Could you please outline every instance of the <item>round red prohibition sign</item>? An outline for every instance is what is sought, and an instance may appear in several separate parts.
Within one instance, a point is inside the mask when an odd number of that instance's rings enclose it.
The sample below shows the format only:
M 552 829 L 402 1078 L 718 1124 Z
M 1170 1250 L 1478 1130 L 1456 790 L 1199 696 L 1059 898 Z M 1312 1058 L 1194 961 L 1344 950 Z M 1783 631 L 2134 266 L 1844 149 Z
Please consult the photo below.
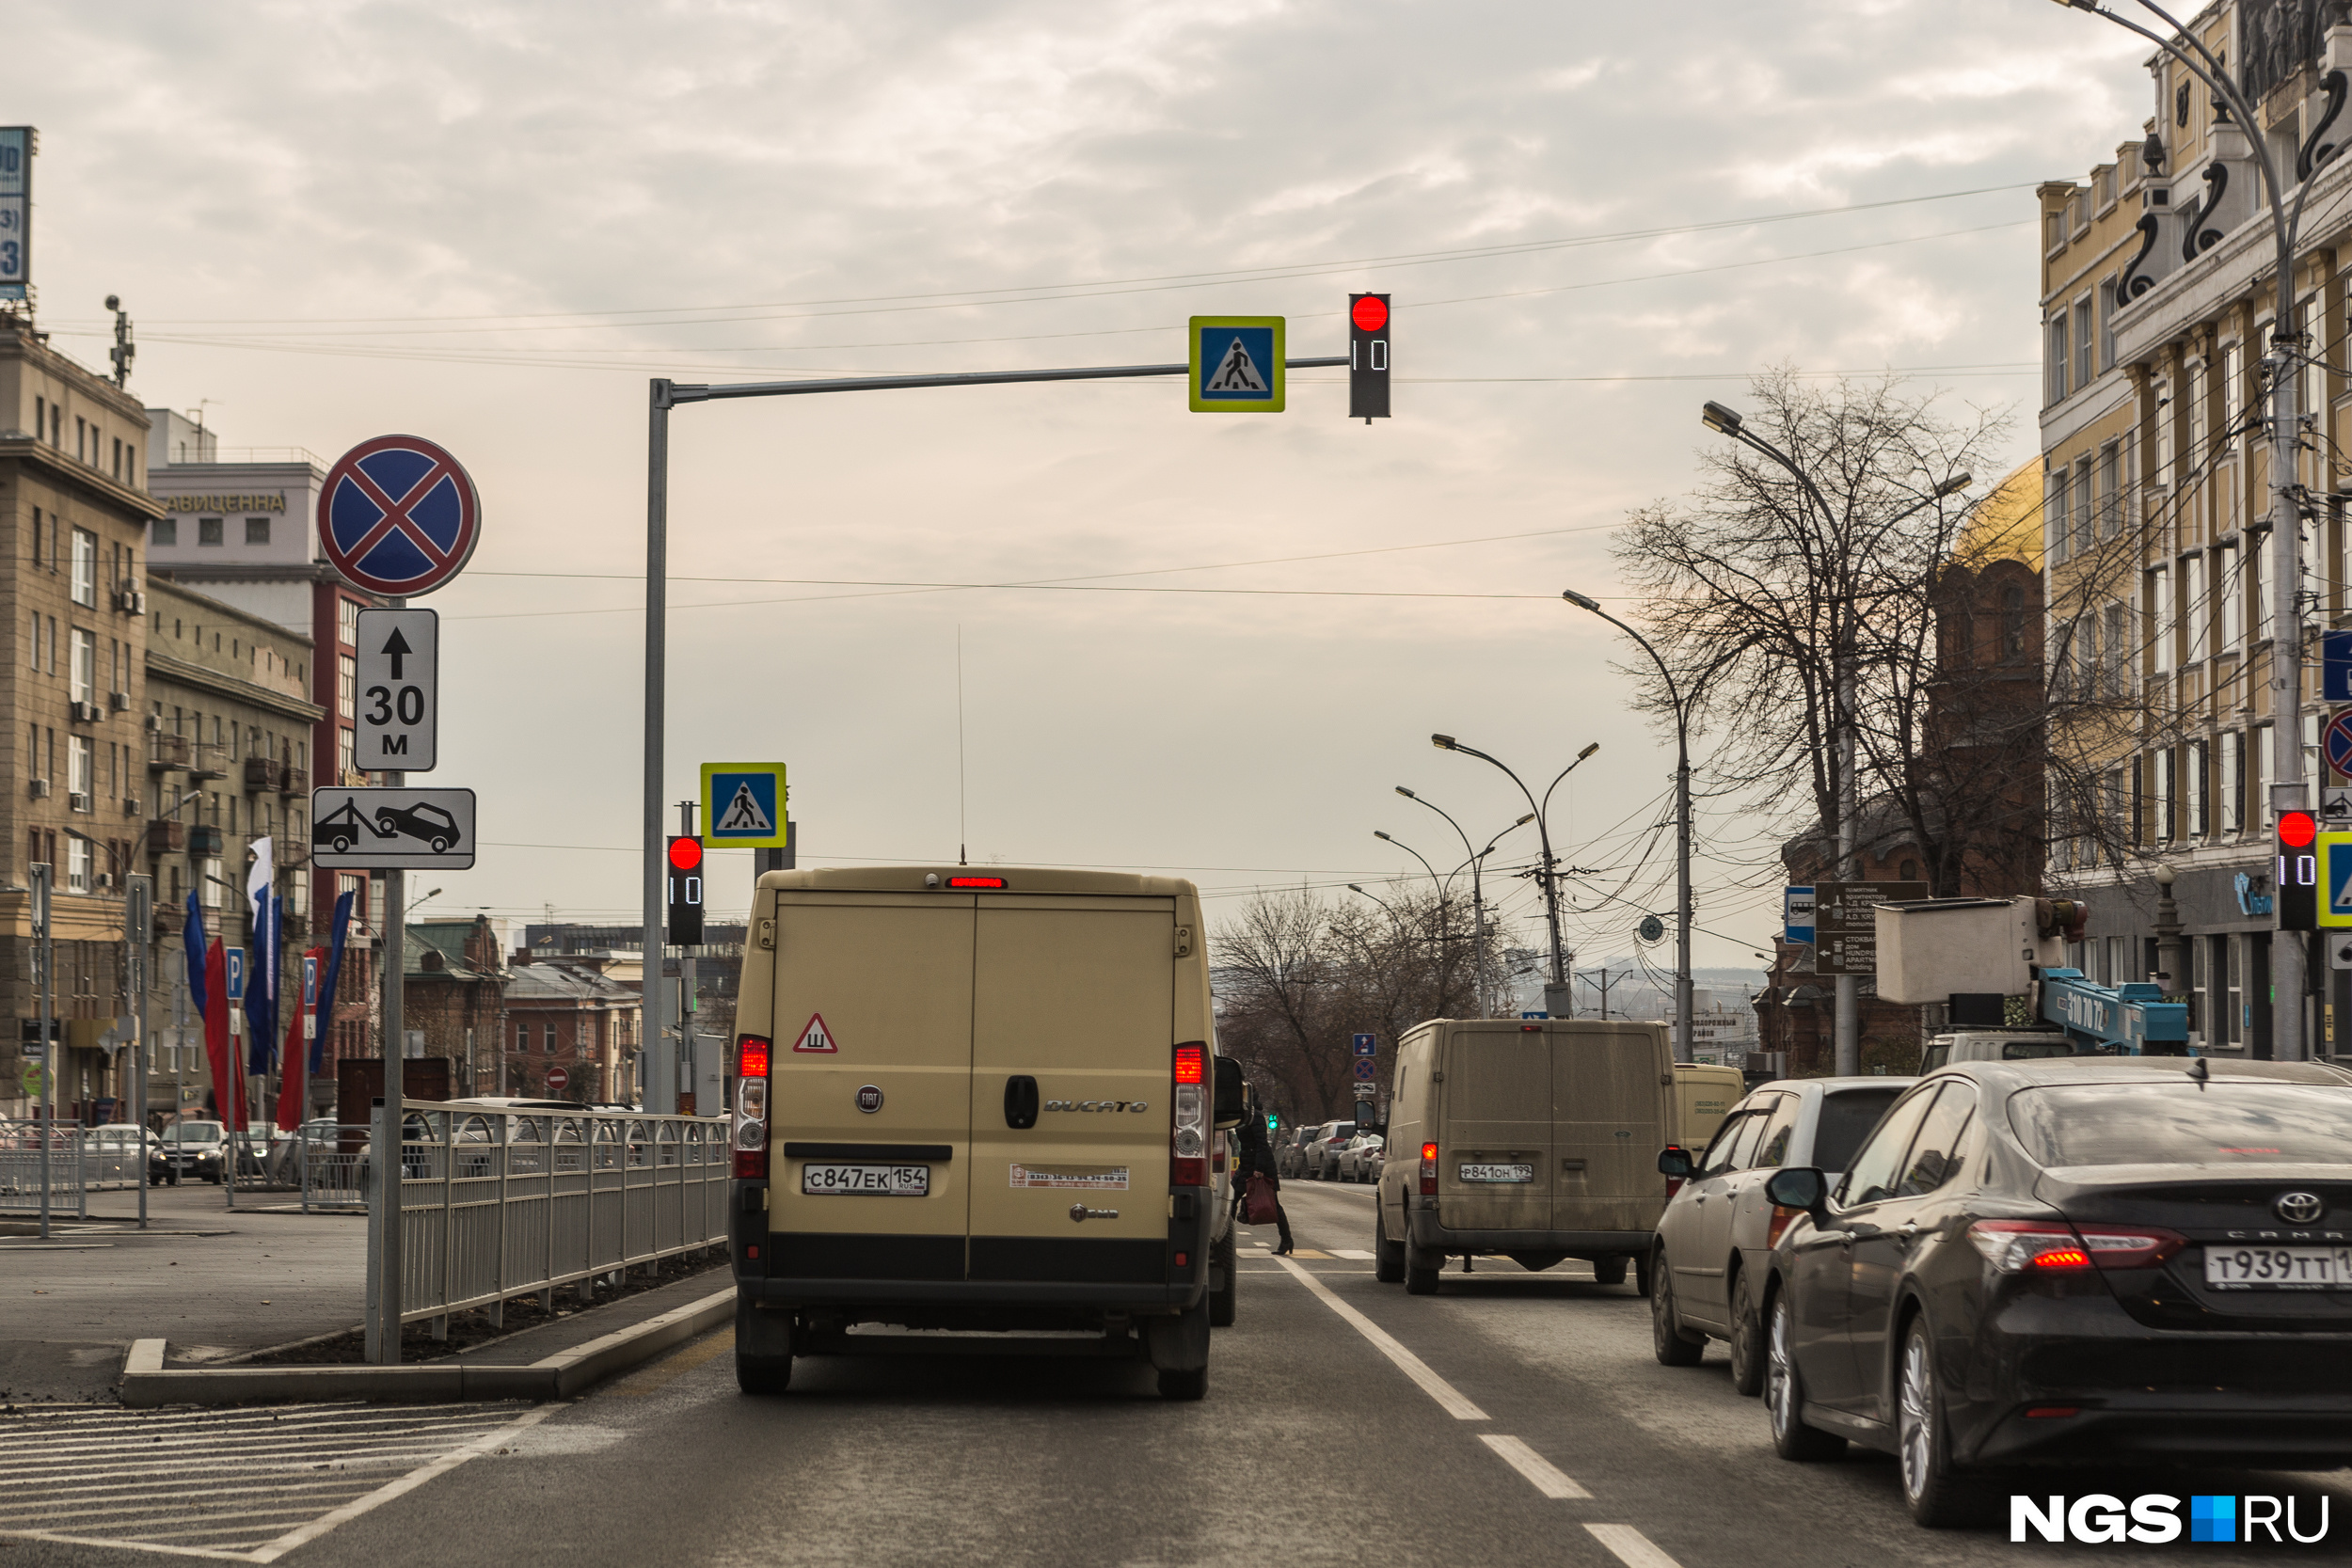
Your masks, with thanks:
M 565 1069 L 557 1065 L 548 1070 L 545 1081 L 548 1089 L 553 1092 L 560 1092 L 568 1086 L 569 1075 Z
M 480 513 L 477 492 L 465 469 L 443 447 L 421 437 L 390 434 L 363 442 L 344 453 L 327 472 L 318 504 L 317 529 L 325 556 L 342 577 L 359 588 L 389 596 L 419 596 L 449 583 L 464 567 L 478 542 Z

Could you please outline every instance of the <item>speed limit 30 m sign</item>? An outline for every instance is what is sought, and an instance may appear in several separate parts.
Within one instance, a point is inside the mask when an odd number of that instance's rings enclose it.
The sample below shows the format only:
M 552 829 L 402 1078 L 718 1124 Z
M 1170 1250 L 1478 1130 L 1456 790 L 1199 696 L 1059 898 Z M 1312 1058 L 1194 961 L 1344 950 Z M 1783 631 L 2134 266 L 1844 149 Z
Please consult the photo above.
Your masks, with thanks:
M 375 610 L 358 611 L 357 635 L 355 767 L 363 770 L 430 771 L 436 767 L 437 724 L 437 613 L 426 609 Z

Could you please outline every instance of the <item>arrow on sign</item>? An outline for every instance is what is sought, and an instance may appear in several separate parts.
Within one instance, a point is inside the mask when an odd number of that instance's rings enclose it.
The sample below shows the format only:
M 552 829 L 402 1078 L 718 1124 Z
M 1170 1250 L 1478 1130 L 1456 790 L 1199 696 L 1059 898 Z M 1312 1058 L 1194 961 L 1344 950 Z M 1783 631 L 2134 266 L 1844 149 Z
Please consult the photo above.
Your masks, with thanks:
M 391 658 L 390 675 L 394 681 L 403 678 L 403 658 L 414 652 L 396 626 L 382 651 Z

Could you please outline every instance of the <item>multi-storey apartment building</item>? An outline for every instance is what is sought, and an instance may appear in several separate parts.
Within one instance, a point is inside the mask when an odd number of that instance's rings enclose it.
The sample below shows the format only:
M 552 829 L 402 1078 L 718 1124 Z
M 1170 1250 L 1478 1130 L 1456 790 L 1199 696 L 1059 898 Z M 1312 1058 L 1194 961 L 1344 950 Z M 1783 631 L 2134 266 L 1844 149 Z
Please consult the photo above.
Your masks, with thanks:
M 2044 507 L 2052 727 L 2053 890 L 2085 896 L 2093 913 L 2076 961 L 2098 980 L 2142 979 L 2156 969 L 2156 863 L 2173 869 L 2187 958 L 2167 989 L 2190 1000 L 2192 1038 L 2209 1052 L 2271 1052 L 2269 770 L 2275 711 L 2269 682 L 2280 594 L 2299 593 L 2308 629 L 2350 622 L 2343 500 L 2349 488 L 2345 277 L 2352 268 L 2352 161 L 2332 156 L 2352 135 L 2344 109 L 2352 25 L 2326 24 L 2342 8 L 2284 0 L 2224 0 L 2187 24 L 2258 103 L 2260 124 L 2237 125 L 2210 91 L 2164 53 L 2148 59 L 2154 113 L 2087 182 L 2042 187 Z M 2274 515 L 2262 412 L 2276 286 L 2276 253 L 2254 152 L 2258 136 L 2294 186 L 2311 181 L 2292 283 L 2306 337 L 2296 374 L 2303 414 L 2297 516 Z M 2319 964 L 2306 1037 L 2331 1053 L 2352 1049 L 2346 977 Z M 2277 526 L 2300 531 L 2303 580 L 2275 582 L 2265 543 Z M 2301 741 L 2307 777 L 2319 777 L 2316 672 L 2305 663 Z

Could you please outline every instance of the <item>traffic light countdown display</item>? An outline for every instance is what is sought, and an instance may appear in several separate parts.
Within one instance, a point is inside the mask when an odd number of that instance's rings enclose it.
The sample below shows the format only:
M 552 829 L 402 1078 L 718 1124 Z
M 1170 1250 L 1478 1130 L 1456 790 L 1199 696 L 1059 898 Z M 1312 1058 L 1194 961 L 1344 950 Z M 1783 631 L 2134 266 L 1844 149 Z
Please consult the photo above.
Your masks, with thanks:
M 1350 372 L 1349 418 L 1391 418 L 1390 375 L 1390 294 L 1367 293 L 1349 295 Z
M 671 836 L 667 845 L 667 941 L 676 946 L 700 945 L 703 940 L 704 893 L 704 846 L 697 836 Z
M 2278 929 L 2309 931 L 2318 928 L 2317 820 L 2309 811 L 2290 810 L 2277 814 L 2275 875 Z

